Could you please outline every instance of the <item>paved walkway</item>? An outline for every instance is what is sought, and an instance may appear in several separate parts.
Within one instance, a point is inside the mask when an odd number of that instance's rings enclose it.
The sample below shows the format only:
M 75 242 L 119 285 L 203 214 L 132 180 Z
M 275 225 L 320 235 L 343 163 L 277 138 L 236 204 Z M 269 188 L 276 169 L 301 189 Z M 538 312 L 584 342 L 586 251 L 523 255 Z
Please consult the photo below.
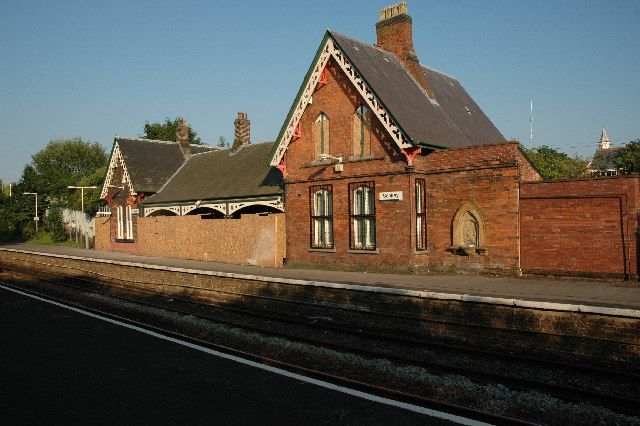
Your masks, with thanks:
M 253 275 L 372 286 L 378 286 L 456 294 L 465 294 L 478 296 L 608 307 L 634 309 L 640 309 L 640 283 L 636 282 L 556 279 L 544 278 L 496 277 L 472 275 L 435 274 L 425 275 L 411 275 L 332 271 L 288 268 L 282 269 L 178 259 L 137 256 L 131 254 L 53 246 L 24 244 L 5 244 L 0 247 L 23 250 L 148 264 Z

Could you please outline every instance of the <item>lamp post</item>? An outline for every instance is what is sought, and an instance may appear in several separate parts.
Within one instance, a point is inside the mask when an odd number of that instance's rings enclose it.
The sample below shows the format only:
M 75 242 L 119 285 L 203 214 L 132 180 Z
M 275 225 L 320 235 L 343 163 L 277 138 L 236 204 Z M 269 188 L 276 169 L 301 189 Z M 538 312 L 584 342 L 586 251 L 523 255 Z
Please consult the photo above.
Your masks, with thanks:
M 82 235 L 84 236 L 85 244 L 85 249 L 89 249 L 89 245 L 86 233 L 85 232 L 85 226 L 84 203 L 84 190 L 87 189 L 95 189 L 98 187 L 96 186 L 68 186 L 68 189 L 80 189 L 81 191 L 81 207 L 82 215 L 81 219 Z
M 23 195 L 34 195 L 35 197 L 35 214 L 34 216 L 35 228 L 36 234 L 38 231 L 38 223 L 39 219 L 38 214 L 38 194 L 35 192 L 23 192 Z

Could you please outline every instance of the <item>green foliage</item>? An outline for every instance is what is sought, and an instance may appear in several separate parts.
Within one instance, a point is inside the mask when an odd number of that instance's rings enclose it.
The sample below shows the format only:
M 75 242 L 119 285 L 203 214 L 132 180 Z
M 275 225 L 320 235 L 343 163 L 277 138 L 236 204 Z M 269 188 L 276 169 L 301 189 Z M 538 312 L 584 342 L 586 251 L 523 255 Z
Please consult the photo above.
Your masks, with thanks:
M 32 156 L 32 162 L 24 167 L 21 178 L 12 188 L 12 197 L 8 197 L 8 193 L 0 190 L 0 241 L 27 240 L 34 237 L 35 231 L 34 215 L 44 219 L 45 212 L 51 205 L 65 207 L 71 202 L 71 208 L 80 205 L 79 194 L 70 191 L 67 186 L 78 186 L 85 182 L 89 185 L 100 186 L 108 160 L 103 148 L 95 143 L 91 144 L 79 138 L 53 140 L 43 149 Z M 38 192 L 38 212 L 35 211 L 35 196 L 22 194 L 25 192 Z M 88 202 L 89 212 L 95 211 L 96 200 L 90 198 Z M 94 198 L 99 196 L 99 189 L 91 190 L 86 194 Z M 38 223 L 43 224 L 42 220 Z
M 164 123 L 152 123 L 146 122 L 144 126 L 144 134 L 140 136 L 147 139 L 170 141 L 176 141 L 176 131 L 178 124 L 178 118 L 172 119 L 166 118 Z M 189 142 L 192 144 L 203 144 L 203 143 L 194 130 L 188 125 L 189 133 Z
M 91 216 L 95 215 L 99 208 L 103 203 L 100 197 L 101 190 L 108 166 L 105 165 L 95 170 L 94 172 L 80 180 L 75 186 L 96 186 L 96 189 L 84 189 L 84 211 Z M 68 200 L 67 206 L 71 209 L 81 211 L 82 204 L 81 200 L 82 190 L 74 189 Z
M 48 212 L 46 219 L 46 224 L 45 228 L 47 232 L 51 235 L 51 238 L 54 243 L 58 243 L 67 240 L 67 236 L 61 208 L 51 208 Z
M 218 143 L 217 147 L 224 148 L 228 146 L 226 140 L 227 139 L 223 136 L 219 136 Z
M 630 142 L 623 148 L 619 152 L 615 160 L 617 166 L 626 174 L 636 173 L 636 174 L 640 173 L 640 138 Z
M 62 203 L 66 203 L 70 194 L 67 187 L 71 185 L 77 186 L 82 180 L 96 172 L 96 170 L 106 166 L 108 159 L 104 149 L 99 144 L 86 142 L 79 138 L 61 139 L 51 141 L 44 149 L 33 155 L 31 165 L 26 166 L 23 175 L 24 183 L 33 186 L 30 191 L 39 193 L 45 206 L 52 200 L 57 200 Z
M 545 145 L 532 149 L 528 149 L 520 145 L 521 150 L 540 174 L 544 180 L 567 179 L 579 178 L 585 176 L 588 162 L 578 156 L 571 157 Z

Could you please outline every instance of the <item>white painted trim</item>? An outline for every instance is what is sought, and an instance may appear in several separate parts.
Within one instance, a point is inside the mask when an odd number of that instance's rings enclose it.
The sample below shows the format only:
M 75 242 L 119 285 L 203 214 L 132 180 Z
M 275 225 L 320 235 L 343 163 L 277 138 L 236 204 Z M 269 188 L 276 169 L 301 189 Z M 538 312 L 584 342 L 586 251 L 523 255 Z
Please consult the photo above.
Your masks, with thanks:
M 194 204 L 189 206 L 182 206 L 182 215 L 185 215 L 198 208 L 209 208 L 213 210 L 217 211 L 225 215 L 227 214 L 227 207 L 226 203 L 203 203 L 198 205 Z
M 323 71 L 330 57 L 334 58 L 342 70 L 365 101 L 368 107 L 378 119 L 389 135 L 400 149 L 413 147 L 409 141 L 409 139 L 391 117 L 389 113 L 365 81 L 358 73 L 345 54 L 339 48 L 332 37 L 328 37 L 321 49 L 322 53 L 319 57 L 313 72 L 307 84 L 282 137 L 270 165 L 277 166 L 284 155 L 305 110 L 310 101 Z
M 451 414 L 371 394 L 320 380 L 247 359 L 219 351 L 169 336 L 137 326 L 90 312 L 58 302 L 0 285 L 2 289 L 73 311 L 80 314 L 132 330 L 166 341 L 215 356 L 224 359 L 280 375 L 289 378 L 318 386 L 327 389 L 382 404 L 387 405 L 465 425 L 487 425 L 485 423 Z
M 329 44 L 332 38 L 328 37 L 321 50 L 322 52 L 317 61 L 314 69 L 308 81 L 292 115 L 288 123 L 285 131 L 270 164 L 273 166 L 278 166 L 289 144 L 293 138 L 294 133 L 308 104 L 312 101 L 312 96 L 329 59 L 331 55 L 331 48 Z
M 118 142 L 114 142 L 114 147 L 106 177 L 103 186 L 100 198 L 103 199 L 108 195 L 109 191 L 109 185 L 112 185 L 113 176 L 115 171 L 119 164 L 121 164 L 123 169 L 123 185 L 124 183 L 128 184 L 130 194 L 135 194 L 129 174 L 125 163 L 120 150 Z
M 145 207 L 144 210 L 144 216 L 146 217 L 153 213 L 157 211 L 164 210 L 174 213 L 177 215 L 181 214 L 180 206 L 164 206 L 160 207 Z
M 279 197 L 275 200 L 260 200 L 244 202 L 229 203 L 228 208 L 228 216 L 239 210 L 245 207 L 255 205 L 260 205 L 274 208 L 284 212 L 284 206 L 282 202 L 281 197 Z
M 579 305 L 563 303 L 533 301 L 518 299 L 499 298 L 461 294 L 443 293 L 427 291 L 371 286 L 305 280 L 263 276 L 192 269 L 113 260 L 32 251 L 6 248 L 0 248 L 1 251 L 38 255 L 49 257 L 88 261 L 99 263 L 138 267 L 146 269 L 222 277 L 269 282 L 284 284 L 320 287 L 387 294 L 428 299 L 457 301 L 479 303 L 527 308 L 552 311 L 584 313 L 619 317 L 640 318 L 640 310 L 620 308 L 614 308 L 586 305 Z

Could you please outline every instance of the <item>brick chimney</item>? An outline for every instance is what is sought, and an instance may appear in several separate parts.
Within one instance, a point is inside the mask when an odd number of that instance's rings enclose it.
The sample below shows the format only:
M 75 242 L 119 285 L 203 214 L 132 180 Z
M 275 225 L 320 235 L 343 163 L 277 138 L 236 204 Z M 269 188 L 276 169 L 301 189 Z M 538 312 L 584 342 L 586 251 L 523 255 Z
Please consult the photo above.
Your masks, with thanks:
M 180 116 L 177 121 L 176 134 L 176 139 L 179 143 L 182 150 L 185 156 L 188 157 L 192 155 L 191 148 L 189 142 L 189 128 L 187 123 L 185 119 Z
M 247 114 L 239 111 L 237 117 L 234 123 L 235 130 L 234 135 L 234 142 L 231 150 L 235 150 L 239 148 L 244 145 L 250 145 L 250 121 L 247 117 Z
M 407 13 L 407 6 L 404 0 L 402 2 L 383 8 L 380 13 L 380 19 L 376 24 L 377 46 L 382 49 L 396 55 L 419 84 L 426 92 L 431 99 L 435 101 L 435 95 L 423 71 L 413 47 L 412 26 L 412 19 Z

